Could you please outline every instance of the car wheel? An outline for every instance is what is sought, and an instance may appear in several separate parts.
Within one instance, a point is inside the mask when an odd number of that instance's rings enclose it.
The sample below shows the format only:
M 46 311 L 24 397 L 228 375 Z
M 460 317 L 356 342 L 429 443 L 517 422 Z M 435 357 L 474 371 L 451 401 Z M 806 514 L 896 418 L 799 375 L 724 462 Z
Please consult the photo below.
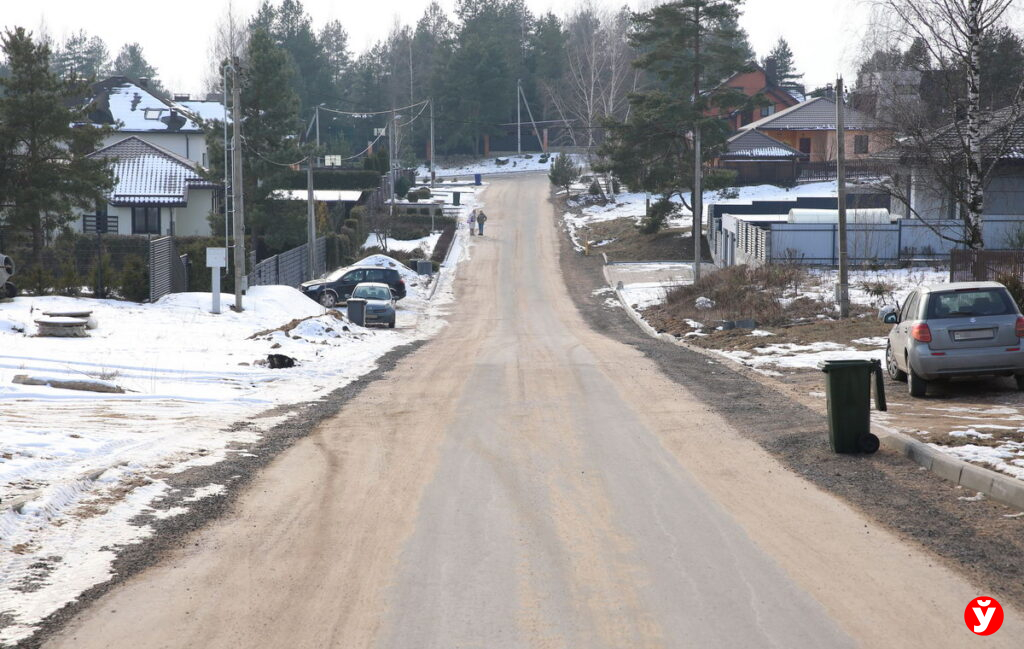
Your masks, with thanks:
M 1016 374 L 1014 376 L 1016 383 L 1018 391 L 1024 391 L 1024 375 L 1020 374 Z
M 320 295 L 318 300 L 320 304 L 326 308 L 332 308 L 336 306 L 337 302 L 337 298 L 334 292 L 329 290 L 324 290 Z
M 886 363 L 887 371 L 891 379 L 895 381 L 902 382 L 907 381 L 907 374 L 900 369 L 896 363 L 895 357 L 890 343 L 887 343 L 886 356 Z
M 388 327 L 393 329 L 396 325 L 396 322 L 393 320 L 388 323 Z
M 873 454 L 880 448 L 880 441 L 878 437 L 871 433 L 865 433 L 858 438 L 858 446 L 861 450 L 863 452 L 867 454 Z
M 3 288 L 4 297 L 12 299 L 17 296 L 17 289 L 16 285 L 10 282 L 5 282 Z
M 928 382 L 917 374 L 908 362 L 908 383 L 909 393 L 912 397 L 921 398 L 925 397 L 927 392 L 927 386 Z

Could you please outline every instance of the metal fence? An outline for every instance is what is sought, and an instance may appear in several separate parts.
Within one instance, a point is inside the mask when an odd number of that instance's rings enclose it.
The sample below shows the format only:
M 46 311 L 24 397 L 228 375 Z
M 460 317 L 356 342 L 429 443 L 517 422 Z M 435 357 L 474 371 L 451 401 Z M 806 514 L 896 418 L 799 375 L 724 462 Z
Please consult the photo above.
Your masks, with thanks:
M 178 255 L 174 241 L 170 235 L 149 241 L 149 293 L 151 303 L 168 294 L 188 291 L 188 255 Z
M 248 286 L 269 285 L 280 285 L 297 286 L 303 282 L 320 276 L 326 270 L 326 238 L 321 237 L 316 240 L 315 247 L 315 266 L 310 272 L 308 254 L 308 244 L 303 244 L 297 247 L 259 262 L 252 261 L 252 270 L 248 277 Z
M 836 180 L 838 175 L 836 161 L 827 161 L 823 162 L 811 162 L 797 163 L 796 170 L 797 180 L 801 182 L 820 182 Z M 848 179 L 860 179 L 876 177 L 881 173 L 878 167 L 861 161 L 857 162 L 849 161 L 845 172 Z
M 979 251 L 962 249 L 951 251 L 950 260 L 950 281 L 997 280 L 1003 276 L 1013 276 L 1024 280 L 1024 250 L 985 250 Z

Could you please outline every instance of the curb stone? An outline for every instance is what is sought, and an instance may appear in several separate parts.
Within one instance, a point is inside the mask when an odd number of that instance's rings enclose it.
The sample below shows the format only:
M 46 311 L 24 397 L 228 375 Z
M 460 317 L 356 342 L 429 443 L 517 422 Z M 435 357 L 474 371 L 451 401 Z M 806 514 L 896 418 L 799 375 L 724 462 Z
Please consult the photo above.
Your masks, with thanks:
M 901 454 L 940 477 L 971 490 L 982 493 L 993 500 L 1024 511 L 1024 481 L 965 461 L 949 455 L 892 428 L 872 422 L 872 429 L 884 446 Z M 684 347 L 715 361 L 740 370 L 764 384 L 764 377 L 758 375 L 749 368 L 730 359 L 689 344 L 666 333 L 659 333 L 630 307 L 620 290 L 612 286 L 605 265 L 601 269 L 606 282 L 614 291 L 620 303 L 632 321 L 650 337 Z

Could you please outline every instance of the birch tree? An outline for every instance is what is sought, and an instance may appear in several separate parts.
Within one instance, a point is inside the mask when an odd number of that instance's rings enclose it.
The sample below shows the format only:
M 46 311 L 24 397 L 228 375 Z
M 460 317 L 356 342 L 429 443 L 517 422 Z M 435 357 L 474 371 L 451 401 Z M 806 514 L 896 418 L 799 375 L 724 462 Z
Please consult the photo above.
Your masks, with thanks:
M 997 112 L 983 109 L 981 56 L 984 42 L 1000 25 L 1013 0 L 876 0 L 876 5 L 888 15 L 887 24 L 899 38 L 912 41 L 927 52 L 927 58 L 940 72 L 933 77 L 946 86 L 943 93 L 947 102 L 947 124 L 937 131 L 927 118 L 928 106 L 921 106 L 919 110 L 904 109 L 897 112 L 894 126 L 904 138 L 903 153 L 914 164 L 925 169 L 929 175 L 949 196 L 964 222 L 964 236 L 958 240 L 976 251 L 985 248 L 983 232 L 984 193 L 986 184 L 998 163 L 1010 147 L 1021 118 L 1020 88 L 1011 105 Z M 910 207 L 910 188 L 903 192 L 899 183 L 894 183 L 894 195 Z M 963 93 L 953 84 L 960 79 L 964 85 Z

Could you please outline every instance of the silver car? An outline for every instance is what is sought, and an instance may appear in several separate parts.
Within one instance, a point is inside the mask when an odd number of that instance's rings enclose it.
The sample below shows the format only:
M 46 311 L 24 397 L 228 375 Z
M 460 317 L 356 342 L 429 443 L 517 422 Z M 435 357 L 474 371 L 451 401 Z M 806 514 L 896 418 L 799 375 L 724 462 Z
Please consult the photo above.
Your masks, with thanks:
M 357 285 L 352 292 L 351 298 L 361 298 L 366 300 L 364 319 L 366 325 L 375 324 L 387 324 L 389 328 L 394 328 L 396 324 L 396 312 L 394 295 L 389 285 L 384 283 L 366 282 Z
M 887 365 L 889 375 L 895 380 L 908 382 L 910 394 L 915 397 L 925 397 L 929 381 L 957 376 L 990 375 L 1015 376 L 1018 389 L 1024 390 L 1024 353 L 1021 340 L 1024 336 L 1024 317 L 1007 289 L 998 282 L 960 282 L 945 284 L 922 285 L 910 294 L 900 308 L 885 315 L 882 321 L 895 324 L 888 336 Z

